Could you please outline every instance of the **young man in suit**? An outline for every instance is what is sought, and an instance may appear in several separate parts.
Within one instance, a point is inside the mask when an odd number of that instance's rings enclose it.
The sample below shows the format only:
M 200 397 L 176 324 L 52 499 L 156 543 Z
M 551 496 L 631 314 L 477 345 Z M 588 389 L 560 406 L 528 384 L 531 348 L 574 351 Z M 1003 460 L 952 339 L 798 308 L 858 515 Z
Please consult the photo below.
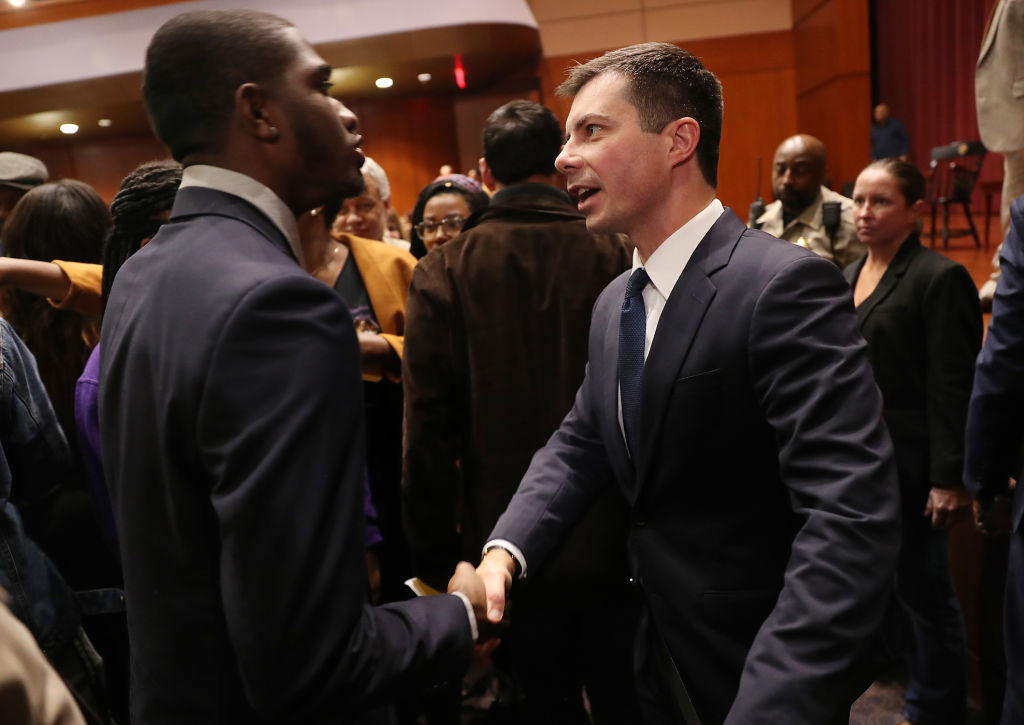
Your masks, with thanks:
M 101 436 L 122 550 L 132 659 L 132 719 L 144 723 L 325 722 L 387 722 L 387 714 L 368 710 L 410 687 L 460 676 L 470 657 L 477 625 L 471 601 L 482 611 L 483 587 L 465 563 L 451 582 L 461 593 L 374 608 L 367 604 L 362 487 L 365 439 L 359 351 L 354 325 L 340 296 L 304 271 L 295 215 L 362 188 L 356 116 L 329 94 L 331 69 L 289 22 L 265 13 L 239 10 L 186 13 L 162 25 L 148 46 L 143 96 L 155 131 L 185 169 L 169 222 L 120 269 L 108 300 L 103 327 L 100 384 Z
M 723 105 L 719 81 L 691 54 L 670 44 L 650 43 L 617 50 L 574 69 L 560 90 L 574 97 L 557 163 L 592 232 L 627 232 L 636 246 L 632 270 L 613 281 L 593 306 L 587 374 L 562 425 L 536 457 L 490 537 L 481 566 L 492 622 L 500 619 L 513 575 L 529 579 L 572 523 L 612 478 L 632 506 L 628 548 L 631 577 L 646 602 L 635 659 L 645 718 L 652 723 L 845 723 L 850 705 L 866 683 L 863 661 L 888 599 L 899 540 L 899 501 L 890 441 L 881 418 L 881 401 L 856 324 L 850 291 L 835 265 L 799 247 L 749 229 L 714 197 Z

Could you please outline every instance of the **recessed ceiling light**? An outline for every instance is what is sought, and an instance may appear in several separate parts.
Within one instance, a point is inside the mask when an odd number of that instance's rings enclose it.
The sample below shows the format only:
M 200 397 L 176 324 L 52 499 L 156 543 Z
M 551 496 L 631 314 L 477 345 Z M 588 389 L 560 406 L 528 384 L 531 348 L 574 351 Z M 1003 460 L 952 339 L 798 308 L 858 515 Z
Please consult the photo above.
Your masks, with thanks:
M 26 0 L 8 0 L 9 4 L 15 7 L 20 7 L 24 6 Z
M 383 89 L 389 88 L 393 86 L 393 80 L 388 77 L 382 77 L 376 79 L 375 83 L 376 87 Z
M 431 81 L 432 77 L 431 73 L 420 73 L 417 77 L 418 81 L 422 83 L 427 83 Z
M 59 130 L 63 133 L 69 135 L 77 133 L 79 129 L 79 125 L 72 123 L 65 123 L 60 125 Z
M 112 119 L 102 118 L 97 121 L 98 126 L 104 128 L 110 128 L 113 124 Z

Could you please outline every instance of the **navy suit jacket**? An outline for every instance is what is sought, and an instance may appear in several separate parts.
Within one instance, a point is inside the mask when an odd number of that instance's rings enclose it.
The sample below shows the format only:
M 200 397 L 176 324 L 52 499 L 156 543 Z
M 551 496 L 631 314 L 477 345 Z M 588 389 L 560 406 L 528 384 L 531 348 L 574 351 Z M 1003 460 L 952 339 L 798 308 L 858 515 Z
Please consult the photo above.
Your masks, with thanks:
M 533 463 L 491 538 L 505 538 L 523 549 L 529 570 L 542 562 L 563 531 L 599 493 L 609 470 L 633 507 L 629 549 L 631 574 L 643 591 L 652 622 L 668 646 L 703 723 L 825 723 L 842 717 L 863 684 L 852 674 L 884 610 L 898 549 L 898 493 L 890 441 L 881 418 L 881 401 L 856 324 L 850 290 L 834 265 L 796 246 L 749 229 L 727 209 L 697 247 L 667 301 L 645 365 L 641 394 L 639 450 L 634 461 L 628 456 L 617 418 L 617 352 L 620 311 L 628 273 L 617 278 L 600 296 L 593 311 L 587 373 L 571 411 Z M 639 662 L 654 653 L 640 650 Z
M 858 326 L 868 343 L 872 367 L 884 400 L 884 417 L 893 441 L 907 520 L 921 519 L 931 487 L 958 487 L 962 480 L 964 428 L 976 357 L 980 349 L 983 332 L 977 289 L 965 267 L 932 250 L 922 247 L 916 234 L 904 241 L 872 293 L 857 307 Z M 847 266 L 843 274 L 854 289 L 866 258 Z
M 1003 243 L 1000 255 L 1001 276 L 993 299 L 992 315 L 982 351 L 978 358 L 968 411 L 965 450 L 964 484 L 977 499 L 989 499 L 997 495 L 1009 495 L 1008 480 L 1011 476 L 1018 480 L 1013 496 L 1010 545 L 1006 587 L 1004 634 L 1007 665 L 1007 687 L 1001 723 L 1024 723 L 1024 499 L 1021 462 L 1024 425 L 1020 412 L 1024 406 L 1024 199 L 1022 195 L 1010 207 L 1010 230 Z
M 281 233 L 261 212 L 239 197 L 195 186 L 179 190 L 169 223 L 119 270 L 104 316 L 100 383 L 100 422 L 112 500 L 120 535 L 132 653 L 132 720 L 146 723 L 335 722 L 416 683 L 460 675 L 473 646 L 466 611 L 458 597 L 444 596 L 375 608 L 367 605 L 362 477 L 365 439 L 359 352 L 353 324 L 339 295 L 300 268 Z
M 1001 276 L 993 300 L 992 316 L 983 348 L 977 363 L 967 419 L 964 482 L 976 499 L 1008 494 L 1008 478 L 1021 476 L 1021 442 L 1024 435 L 1024 424 L 1020 412 L 1024 406 L 1024 196 L 1012 202 L 1010 210 L 1011 224 L 1000 253 Z M 1013 525 L 1016 532 L 1021 533 L 1021 525 L 1024 520 L 1024 495 L 1014 496 Z

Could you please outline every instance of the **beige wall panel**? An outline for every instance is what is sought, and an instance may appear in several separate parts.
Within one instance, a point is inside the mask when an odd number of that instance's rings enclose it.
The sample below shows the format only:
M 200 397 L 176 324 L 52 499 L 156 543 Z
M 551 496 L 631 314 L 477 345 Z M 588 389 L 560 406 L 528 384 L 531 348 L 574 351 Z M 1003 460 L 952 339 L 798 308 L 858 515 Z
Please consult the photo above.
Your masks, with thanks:
M 632 10 L 641 11 L 645 3 L 640 0 L 529 0 L 529 5 L 539 25 L 548 21 L 620 13 Z
M 540 23 L 540 31 L 542 48 L 545 56 L 555 56 L 586 52 L 596 49 L 615 48 L 644 41 L 643 14 L 637 10 L 628 12 L 610 14 L 597 17 L 588 17 Z
M 724 0 L 720 2 L 695 4 L 677 3 L 672 7 L 648 8 L 645 19 L 647 40 L 658 41 L 662 40 L 683 41 L 706 38 L 747 35 L 757 33 L 787 30 L 791 27 L 790 5 L 786 0 Z

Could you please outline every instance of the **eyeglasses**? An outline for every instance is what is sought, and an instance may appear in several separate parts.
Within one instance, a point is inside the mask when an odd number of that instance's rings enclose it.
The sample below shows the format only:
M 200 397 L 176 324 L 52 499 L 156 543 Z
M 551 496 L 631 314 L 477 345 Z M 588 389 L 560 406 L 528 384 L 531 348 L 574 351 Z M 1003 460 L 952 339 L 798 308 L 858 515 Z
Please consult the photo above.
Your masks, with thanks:
M 462 228 L 467 218 L 460 215 L 449 215 L 438 221 L 426 221 L 418 223 L 414 227 L 417 233 L 422 237 L 434 234 L 438 228 L 442 226 L 450 233 L 458 233 Z

